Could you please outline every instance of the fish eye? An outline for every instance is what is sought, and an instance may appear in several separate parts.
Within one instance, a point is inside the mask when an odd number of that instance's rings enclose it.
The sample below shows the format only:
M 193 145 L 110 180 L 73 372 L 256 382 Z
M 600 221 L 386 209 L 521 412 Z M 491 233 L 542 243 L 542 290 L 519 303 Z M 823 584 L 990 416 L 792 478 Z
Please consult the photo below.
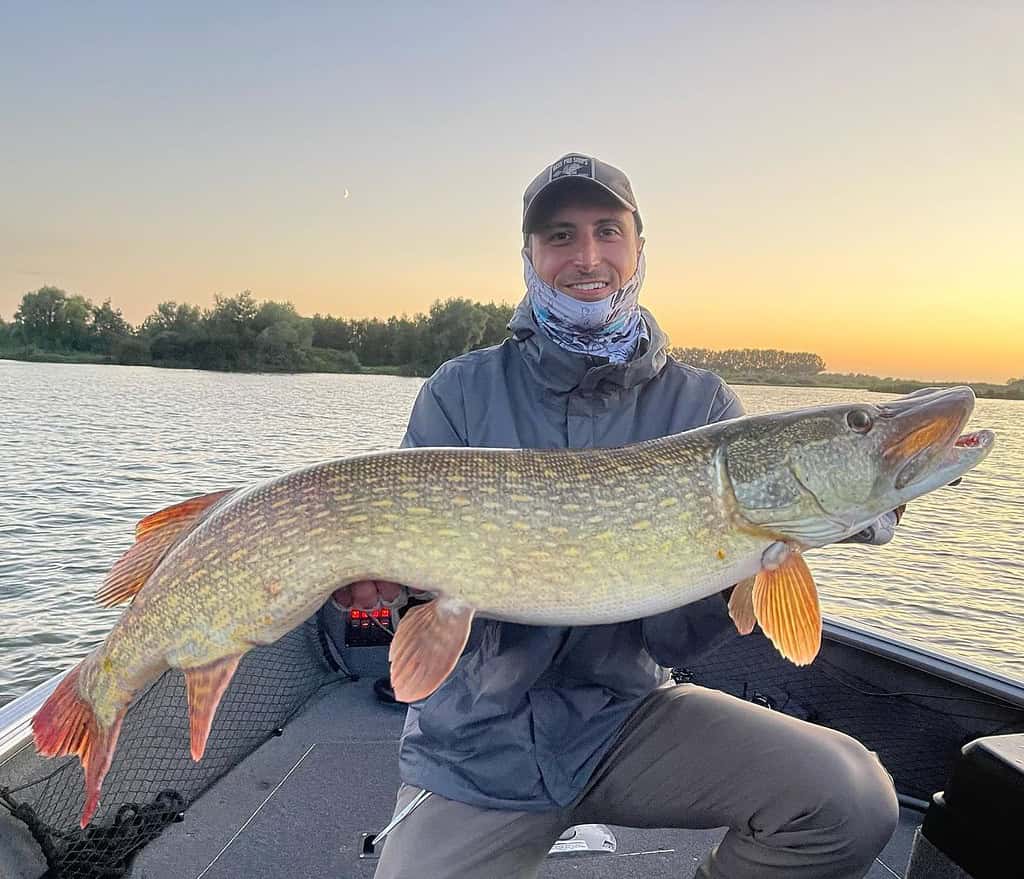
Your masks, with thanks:
M 867 433 L 873 427 L 873 419 L 868 411 L 860 409 L 856 409 L 849 412 L 846 419 L 848 424 L 851 429 L 859 433 Z

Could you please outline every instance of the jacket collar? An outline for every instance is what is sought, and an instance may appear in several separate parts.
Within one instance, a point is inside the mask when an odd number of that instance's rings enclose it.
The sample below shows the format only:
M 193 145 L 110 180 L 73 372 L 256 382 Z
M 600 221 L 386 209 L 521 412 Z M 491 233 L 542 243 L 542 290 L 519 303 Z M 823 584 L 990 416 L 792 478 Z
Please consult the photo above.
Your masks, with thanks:
M 566 393 L 575 390 L 585 394 L 600 395 L 640 385 L 656 376 L 666 363 L 668 340 L 649 311 L 641 307 L 640 311 L 649 333 L 649 341 L 642 338 L 632 359 L 624 363 L 609 363 L 606 358 L 580 354 L 564 349 L 547 336 L 537 325 L 527 298 L 524 298 L 517 307 L 508 326 L 523 358 L 535 379 L 549 390 L 558 393 Z

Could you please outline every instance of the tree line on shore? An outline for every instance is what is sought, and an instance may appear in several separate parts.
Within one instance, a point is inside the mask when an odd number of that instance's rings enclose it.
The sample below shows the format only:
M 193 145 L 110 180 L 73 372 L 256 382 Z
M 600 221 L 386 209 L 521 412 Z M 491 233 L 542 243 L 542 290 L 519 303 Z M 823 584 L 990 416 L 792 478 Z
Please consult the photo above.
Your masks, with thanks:
M 503 340 L 512 311 L 511 305 L 482 304 L 459 298 L 435 302 L 427 314 L 379 319 L 347 319 L 317 314 L 310 318 L 299 315 L 292 304 L 267 300 L 259 304 L 247 290 L 235 296 L 217 296 L 211 309 L 175 302 L 163 302 L 135 328 L 107 300 L 99 305 L 51 286 L 25 294 L 11 324 L 0 319 L 0 350 L 11 356 L 43 360 L 58 359 L 236 371 L 357 372 L 368 366 L 413 375 L 426 375 L 450 357 Z
M 506 336 L 512 305 L 479 303 L 462 298 L 435 301 L 426 314 L 378 319 L 347 319 L 328 315 L 300 316 L 290 302 L 256 301 L 248 290 L 234 296 L 216 296 L 212 309 L 170 301 L 161 303 L 139 326 L 132 326 L 109 299 L 99 304 L 49 285 L 25 294 L 10 324 L 0 317 L 0 356 L 29 360 L 61 360 L 243 371 L 334 372 L 384 371 L 407 375 L 429 375 L 446 360 L 474 349 L 500 343 Z M 905 393 L 928 383 L 858 374 L 825 373 L 826 362 L 815 353 L 750 348 L 719 350 L 678 346 L 670 352 L 677 360 L 716 372 L 731 381 L 845 387 Z M 1024 377 L 1008 380 L 1007 385 L 973 384 L 978 395 L 1024 399 Z

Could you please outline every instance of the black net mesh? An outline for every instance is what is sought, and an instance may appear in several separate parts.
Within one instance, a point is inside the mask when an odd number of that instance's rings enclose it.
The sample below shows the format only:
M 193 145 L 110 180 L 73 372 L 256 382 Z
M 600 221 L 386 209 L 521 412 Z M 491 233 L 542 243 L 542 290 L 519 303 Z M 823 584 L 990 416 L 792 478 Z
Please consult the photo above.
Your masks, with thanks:
M 685 669 L 676 669 L 673 677 L 721 690 L 850 735 L 878 754 L 900 793 L 924 801 L 943 788 L 962 746 L 979 736 L 1024 731 L 1024 713 L 978 694 L 978 698 L 952 698 L 920 692 L 885 692 L 875 683 L 864 680 L 829 659 L 832 649 L 825 649 L 810 666 L 797 667 L 784 660 L 762 634 L 755 632 Z
M 9 809 L 28 826 L 45 853 L 49 867 L 45 879 L 95 879 L 125 875 L 131 856 L 179 815 L 206 788 L 281 728 L 331 673 L 320 617 L 315 617 L 269 646 L 254 649 L 244 656 L 217 711 L 203 759 L 196 764 L 190 757 L 188 717 L 183 675 L 175 669 L 164 674 L 134 702 L 125 719 L 111 768 L 104 782 L 99 810 L 84 831 L 78 827 L 84 799 L 83 775 L 76 756 L 49 763 L 39 777 L 2 794 Z

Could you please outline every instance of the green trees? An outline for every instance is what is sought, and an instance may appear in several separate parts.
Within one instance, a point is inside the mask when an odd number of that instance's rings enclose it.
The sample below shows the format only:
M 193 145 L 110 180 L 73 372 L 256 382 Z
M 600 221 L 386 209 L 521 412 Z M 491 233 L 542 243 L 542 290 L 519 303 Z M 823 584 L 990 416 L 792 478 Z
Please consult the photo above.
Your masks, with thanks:
M 78 352 L 114 356 L 134 348 L 131 342 L 134 331 L 124 319 L 119 309 L 113 309 L 109 299 L 99 306 L 79 295 L 70 296 L 59 288 L 47 286 L 25 294 L 11 324 L 4 324 L 5 332 L 0 335 L 0 341 L 8 348 L 19 346 L 24 349 L 64 353 Z
M 165 366 L 190 366 L 207 369 L 230 370 L 276 370 L 301 371 L 316 367 L 308 355 L 312 343 L 313 329 L 311 320 L 299 316 L 292 304 L 269 301 L 259 304 L 248 290 L 234 297 L 216 295 L 214 308 L 204 311 L 196 306 L 171 301 L 160 303 L 141 325 L 139 333 L 147 339 L 152 363 Z
M 313 336 L 312 321 L 299 315 L 292 304 L 266 301 L 259 308 L 253 320 L 253 329 L 256 334 L 255 348 L 258 359 L 267 364 L 280 369 L 301 370 L 309 365 Z
M 174 332 L 184 336 L 195 331 L 202 319 L 202 312 L 199 307 L 185 304 L 180 305 L 172 301 L 168 301 L 158 305 L 155 311 L 144 320 L 141 326 L 141 332 L 151 336 L 156 336 L 163 332 Z
M 507 334 L 506 328 L 513 309 L 511 305 L 475 303 L 467 299 L 435 300 L 428 314 L 419 314 L 412 318 L 392 316 L 385 321 L 378 319 L 357 319 L 349 320 L 316 314 L 311 321 L 314 349 L 350 350 L 362 365 L 370 367 L 392 366 L 407 374 L 428 375 L 444 361 L 473 349 L 499 343 Z
M 351 320 L 316 314 L 313 318 L 302 317 L 291 302 L 258 301 L 246 290 L 234 296 L 216 295 L 212 309 L 171 301 L 162 302 L 135 329 L 108 299 L 98 306 L 81 296 L 73 296 L 52 286 L 25 294 L 11 324 L 0 320 L 0 351 L 30 359 L 65 359 L 230 370 L 322 371 L 359 371 L 365 367 L 408 374 L 429 374 L 444 360 L 483 345 L 495 344 L 504 338 L 512 306 L 475 303 L 467 299 L 435 301 L 427 315 Z
M 106 299 L 100 307 L 91 306 L 92 320 L 90 339 L 92 350 L 104 354 L 115 354 L 123 345 L 124 341 L 133 336 L 133 329 L 124 319 L 121 311 L 112 307 L 110 299 Z
M 145 318 L 137 333 L 146 341 L 153 362 L 158 365 L 188 365 L 192 349 L 197 340 L 205 336 L 202 324 L 202 312 L 200 307 L 168 301 L 159 304 L 154 312 Z
M 807 352 L 788 352 L 776 349 L 737 349 L 715 350 L 700 348 L 672 348 L 671 355 L 683 362 L 718 373 L 737 374 L 763 373 L 796 376 L 812 376 L 824 371 L 826 363 L 819 355 Z
M 68 296 L 65 291 L 48 286 L 25 295 L 14 319 L 16 335 L 26 344 L 55 351 L 88 350 L 89 320 L 93 306 L 81 296 Z

